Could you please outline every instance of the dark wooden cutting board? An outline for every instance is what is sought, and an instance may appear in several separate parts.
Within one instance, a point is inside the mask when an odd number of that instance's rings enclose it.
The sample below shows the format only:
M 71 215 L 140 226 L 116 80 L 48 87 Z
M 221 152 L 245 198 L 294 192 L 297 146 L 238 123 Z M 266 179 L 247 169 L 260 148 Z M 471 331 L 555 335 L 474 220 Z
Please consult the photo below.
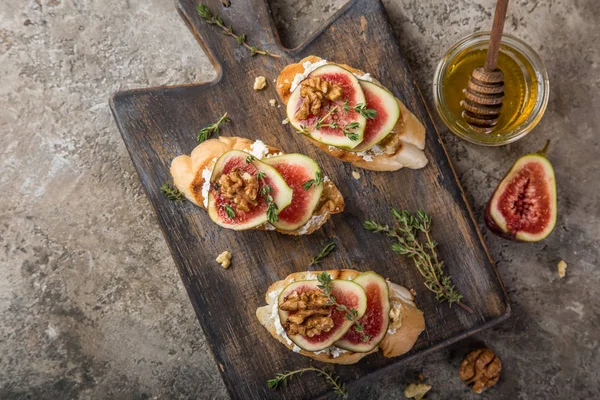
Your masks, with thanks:
M 265 0 L 232 1 L 231 8 L 224 8 L 218 0 L 206 3 L 239 33 L 246 33 L 250 43 L 282 55 L 279 59 L 261 56 L 251 57 L 247 50 L 198 17 L 195 0 L 179 0 L 176 6 L 218 71 L 217 80 L 208 83 L 117 92 L 111 100 L 111 108 L 137 171 L 154 208 L 176 264 L 229 392 L 235 399 L 312 398 L 330 391 L 320 378 L 307 374 L 279 392 L 268 389 L 266 383 L 277 372 L 307 366 L 310 360 L 287 350 L 260 325 L 255 316 L 256 308 L 265 304 L 264 295 L 269 285 L 293 272 L 305 270 L 313 255 L 319 252 L 325 243 L 334 239 L 340 247 L 322 265 L 329 269 L 350 268 L 371 270 L 417 291 L 417 304 L 425 313 L 427 327 L 410 353 L 403 357 L 388 360 L 378 354 L 370 355 L 355 366 L 336 366 L 336 371 L 351 388 L 357 380 L 373 379 L 384 370 L 405 360 L 445 346 L 506 318 L 510 310 L 502 285 L 471 214 L 462 191 L 412 75 L 398 46 L 380 1 L 359 0 L 349 3 L 302 46 L 289 51 L 281 45 Z M 233 232 L 214 225 L 205 212 L 189 202 L 182 204 L 169 201 L 160 193 L 161 184 L 171 181 L 168 167 L 175 156 L 189 153 L 197 145 L 196 134 L 200 128 L 218 119 L 226 110 L 233 121 L 222 130 L 223 135 L 260 139 L 285 151 L 305 153 L 318 161 L 327 175 L 338 185 L 346 200 L 346 211 L 333 217 L 322 229 L 309 236 L 295 237 L 260 231 Z M 361 180 L 351 178 L 352 167 L 322 153 L 288 125 L 282 125 L 286 108 L 269 106 L 269 99 L 278 99 L 272 82 L 284 66 L 312 54 L 367 71 L 393 91 L 425 125 L 427 130 L 426 155 L 430 163 L 422 170 L 405 169 L 395 172 L 374 172 L 361 170 Z M 367 217 L 391 224 L 390 206 L 412 210 L 420 208 L 428 211 L 434 219 L 433 235 L 440 244 L 439 252 L 465 300 L 475 312 L 471 315 L 460 308 L 441 304 L 424 288 L 421 277 L 408 259 L 392 253 L 386 236 L 369 233 L 361 227 Z M 227 271 L 214 261 L 224 249 L 233 252 L 233 265 Z M 266 90 L 255 92 L 252 88 L 254 77 L 265 75 L 269 84 Z

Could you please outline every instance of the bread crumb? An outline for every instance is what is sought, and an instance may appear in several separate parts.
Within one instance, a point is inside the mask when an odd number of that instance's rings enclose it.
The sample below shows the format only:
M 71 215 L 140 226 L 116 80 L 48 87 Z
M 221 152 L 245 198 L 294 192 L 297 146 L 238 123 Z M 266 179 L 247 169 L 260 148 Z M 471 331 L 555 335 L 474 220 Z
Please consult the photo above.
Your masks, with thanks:
M 289 118 L 285 118 L 287 119 L 282 120 L 282 124 L 285 125 L 289 123 Z
M 228 251 L 224 251 L 216 258 L 216 262 L 220 264 L 225 269 L 226 269 L 230 266 L 231 262 L 232 254 Z
M 563 260 L 562 260 L 557 264 L 557 268 L 559 276 L 561 279 L 565 277 L 566 275 L 567 263 Z
M 355 171 L 353 171 L 352 174 L 353 178 L 357 180 L 359 180 L 361 178 L 361 174 L 359 172 Z
M 269 102 L 270 106 L 273 106 L 273 108 L 276 104 L 276 100 L 274 99 L 270 99 Z
M 404 396 L 407 398 L 413 398 L 416 400 L 421 400 L 424 396 L 433 386 L 427 384 L 421 383 L 412 384 L 408 385 L 404 391 Z
M 255 78 L 254 85 L 253 87 L 255 91 L 259 91 L 264 89 L 267 85 L 266 78 L 263 76 L 259 76 Z

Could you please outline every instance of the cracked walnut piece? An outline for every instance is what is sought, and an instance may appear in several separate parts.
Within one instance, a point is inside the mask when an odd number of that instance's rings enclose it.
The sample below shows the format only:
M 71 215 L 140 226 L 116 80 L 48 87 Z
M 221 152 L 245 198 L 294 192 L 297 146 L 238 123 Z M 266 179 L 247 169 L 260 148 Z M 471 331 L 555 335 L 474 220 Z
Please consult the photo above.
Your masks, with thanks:
M 467 385 L 473 384 L 472 389 L 474 392 L 479 394 L 488 388 L 496 384 L 499 379 L 502 366 L 501 360 L 497 357 L 491 349 L 487 348 L 482 348 L 473 351 L 467 355 L 460 365 L 459 376 Z
M 343 92 L 342 88 L 337 84 L 326 81 L 319 77 L 312 77 L 302 81 L 300 88 L 300 96 L 304 98 L 305 100 L 297 111 L 294 117 L 299 120 L 305 120 L 310 115 L 318 115 L 323 105 L 323 99 L 327 99 L 331 101 L 336 101 L 342 96 Z
M 224 174 L 219 178 L 220 193 L 226 198 L 234 201 L 238 210 L 248 212 L 250 209 L 258 204 L 257 198 L 258 194 L 258 181 L 256 177 L 244 172 L 238 168 L 233 168 L 229 174 Z
M 331 312 L 327 304 L 327 298 L 320 290 L 312 290 L 300 294 L 295 291 L 285 298 L 284 302 L 279 307 L 281 310 L 294 312 L 288 318 L 285 325 L 286 330 L 289 335 L 300 335 L 310 337 L 315 336 L 323 332 L 328 332 L 334 327 L 334 323 L 331 317 Z
M 226 269 L 230 266 L 231 262 L 232 254 L 228 251 L 224 251 L 216 258 L 216 262 L 220 264 L 225 269 Z

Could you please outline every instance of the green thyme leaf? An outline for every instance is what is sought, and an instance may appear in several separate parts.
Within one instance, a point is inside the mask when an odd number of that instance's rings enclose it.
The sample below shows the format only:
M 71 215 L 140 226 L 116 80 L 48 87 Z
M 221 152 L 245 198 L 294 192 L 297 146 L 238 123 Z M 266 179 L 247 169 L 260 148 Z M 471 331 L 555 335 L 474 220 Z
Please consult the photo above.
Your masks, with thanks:
M 183 202 L 185 199 L 185 195 L 175 187 L 172 186 L 166 183 L 164 183 L 161 187 L 160 189 L 167 199 L 172 200 L 170 201 Z
M 198 142 L 202 142 L 210 138 L 214 134 L 218 134 L 220 131 L 220 125 L 230 122 L 230 120 L 227 116 L 227 113 L 223 113 L 225 114 L 216 122 L 208 125 L 202 128 L 199 132 L 197 136 Z

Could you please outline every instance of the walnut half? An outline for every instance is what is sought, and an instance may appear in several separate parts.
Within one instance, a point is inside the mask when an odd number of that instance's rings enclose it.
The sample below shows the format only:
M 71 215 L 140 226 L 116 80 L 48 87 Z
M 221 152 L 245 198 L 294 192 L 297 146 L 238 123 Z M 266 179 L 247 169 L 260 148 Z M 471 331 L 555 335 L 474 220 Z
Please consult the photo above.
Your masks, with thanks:
M 473 351 L 467 355 L 460 365 L 459 376 L 467 385 L 471 385 L 474 392 L 479 394 L 488 388 L 496 384 L 499 378 L 502 365 L 501 361 L 490 348 L 482 348 Z
M 295 291 L 286 297 L 283 302 L 279 307 L 281 310 L 293 312 L 288 318 L 284 328 L 289 335 L 301 335 L 309 337 L 315 336 L 323 332 L 328 332 L 334 327 L 334 323 L 331 317 L 331 311 L 327 304 L 327 298 L 320 290 L 311 290 L 300 294 Z
M 257 195 L 258 197 L 258 181 L 256 177 L 249 174 L 238 168 L 234 168 L 230 173 L 222 175 L 219 180 L 220 192 L 225 198 L 233 200 L 239 210 L 246 212 L 258 204 Z
M 323 105 L 323 100 L 327 99 L 331 101 L 337 101 L 343 94 L 342 87 L 337 84 L 326 81 L 319 77 L 312 77 L 302 81 L 300 88 L 300 96 L 305 99 L 298 110 L 296 112 L 294 117 L 299 120 L 305 120 L 310 115 L 318 115 Z

